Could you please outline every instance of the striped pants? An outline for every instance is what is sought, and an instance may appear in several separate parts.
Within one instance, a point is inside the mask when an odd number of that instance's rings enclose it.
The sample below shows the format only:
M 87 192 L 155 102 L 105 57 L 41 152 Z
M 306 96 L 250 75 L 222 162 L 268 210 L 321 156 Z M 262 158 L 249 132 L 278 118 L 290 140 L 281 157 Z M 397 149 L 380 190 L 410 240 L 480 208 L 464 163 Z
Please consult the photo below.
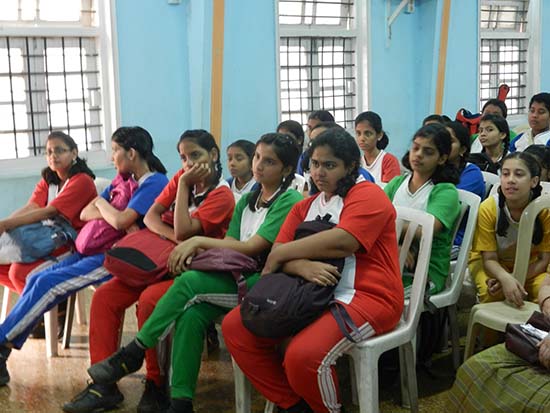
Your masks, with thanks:
M 111 277 L 103 267 L 104 254 L 102 253 L 91 256 L 85 256 L 78 253 L 74 253 L 62 261 L 29 277 L 22 293 L 17 302 L 10 312 L 4 323 L 0 325 L 0 343 L 11 342 L 14 348 L 20 349 L 35 326 L 40 320 L 43 314 L 76 292 L 90 285 L 104 281 Z
M 338 383 L 334 367 L 338 358 L 354 344 L 343 337 L 343 335 L 329 310 L 325 311 L 317 320 L 292 337 L 283 355 L 281 354 L 280 345 L 289 338 L 275 339 L 255 336 L 242 324 L 239 306 L 227 314 L 223 320 L 222 327 L 225 344 L 238 365 L 254 386 L 262 395 L 282 408 L 289 408 L 304 399 L 316 413 L 327 412 L 336 413 L 340 412 Z M 347 311 L 360 330 L 361 338 L 365 339 L 375 334 L 374 328 L 352 307 L 346 306 Z
M 187 271 L 175 279 L 173 284 L 158 302 L 153 312 L 137 334 L 138 340 L 148 348 L 152 348 L 173 329 L 172 344 L 172 363 L 171 394 L 172 398 L 190 398 L 194 397 L 200 366 L 206 328 L 212 322 L 237 305 L 237 286 L 232 276 L 227 273 L 219 273 L 195 271 Z M 247 278 L 247 285 L 249 289 L 257 280 L 260 274 L 256 273 Z

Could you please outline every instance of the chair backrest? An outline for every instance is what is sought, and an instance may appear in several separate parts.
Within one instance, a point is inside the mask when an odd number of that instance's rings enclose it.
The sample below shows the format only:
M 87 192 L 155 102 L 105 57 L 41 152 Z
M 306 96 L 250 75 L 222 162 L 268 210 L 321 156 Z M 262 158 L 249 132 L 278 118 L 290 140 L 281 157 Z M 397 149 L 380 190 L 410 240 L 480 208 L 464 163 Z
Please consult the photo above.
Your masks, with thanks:
M 536 218 L 541 211 L 546 208 L 550 208 L 550 197 L 544 196 L 540 196 L 530 203 L 524 210 L 520 219 L 514 267 L 512 275 L 523 285 L 525 283 L 526 275 L 529 263 L 531 246 L 532 246 L 532 238 L 534 230 L 534 223 Z
M 417 231 L 420 231 L 419 247 L 409 303 L 405 310 L 403 317 L 406 324 L 404 328 L 408 328 L 413 335 L 417 327 L 422 308 L 428 275 L 428 271 L 431 254 L 434 226 L 434 217 L 426 212 L 406 207 L 396 206 L 397 213 L 396 226 L 397 236 L 400 241 L 399 256 L 400 268 L 402 275 L 406 258 L 413 241 L 418 235 Z
M 306 182 L 306 178 L 298 174 L 295 174 L 295 179 L 291 182 L 290 187 L 296 190 L 301 193 L 305 190 L 304 189 Z
M 469 191 L 458 189 L 459 200 L 461 205 L 460 213 L 455 226 L 455 233 L 453 239 L 456 237 L 456 233 L 464 218 L 466 221 L 466 225 L 461 245 L 454 269 L 449 275 L 449 279 L 446 289 L 440 293 L 431 297 L 432 302 L 438 307 L 438 299 L 445 297 L 444 300 L 447 303 L 456 303 L 459 297 L 468 263 L 469 255 L 476 227 L 479 208 L 481 200 L 479 196 Z
M 110 185 L 111 181 L 109 179 L 101 177 L 96 177 L 94 180 L 94 184 L 95 184 L 98 195 L 100 195 L 107 186 Z
M 483 198 L 487 198 L 491 192 L 491 189 L 495 186 L 500 184 L 500 178 L 498 175 L 488 172 L 484 171 L 480 172 L 482 173 L 485 185 L 485 197 Z

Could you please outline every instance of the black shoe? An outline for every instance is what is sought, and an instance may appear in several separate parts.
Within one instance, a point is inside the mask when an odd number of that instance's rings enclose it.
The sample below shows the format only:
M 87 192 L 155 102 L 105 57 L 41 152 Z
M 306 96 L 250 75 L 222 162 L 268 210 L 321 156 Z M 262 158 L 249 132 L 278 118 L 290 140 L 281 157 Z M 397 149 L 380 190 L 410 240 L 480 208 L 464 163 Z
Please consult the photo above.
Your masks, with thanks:
M 171 399 L 170 405 L 168 409 L 165 413 L 194 413 L 192 401 L 191 399 Z
M 137 407 L 137 413 L 153 413 L 162 412 L 169 408 L 170 403 L 170 399 L 167 394 L 164 386 L 157 386 L 154 381 L 150 380 L 145 380 L 145 388 Z
M 7 384 L 10 380 L 10 376 L 7 367 L 7 360 L 11 351 L 11 349 L 3 345 L 0 345 L 0 386 L 3 386 Z
M 126 346 L 119 349 L 118 351 L 108 358 L 100 362 L 93 365 L 88 369 L 88 373 L 95 383 L 104 384 L 108 384 L 115 383 L 123 377 L 140 369 L 143 363 L 145 356 L 145 351 L 143 348 L 139 347 L 135 340 Z
M 214 323 L 211 323 L 207 328 L 206 332 L 207 348 L 207 352 L 209 355 L 214 353 L 219 350 L 220 346 L 219 338 L 218 337 L 218 333 Z
M 309 405 L 302 399 L 296 404 L 286 409 L 280 407 L 276 407 L 278 408 L 278 413 L 313 413 L 313 411 Z
M 100 412 L 116 408 L 118 404 L 124 400 L 124 397 L 115 384 L 107 385 L 102 385 L 94 383 L 90 383 L 82 392 L 77 395 L 69 402 L 63 405 L 63 411 L 70 413 L 85 413 Z

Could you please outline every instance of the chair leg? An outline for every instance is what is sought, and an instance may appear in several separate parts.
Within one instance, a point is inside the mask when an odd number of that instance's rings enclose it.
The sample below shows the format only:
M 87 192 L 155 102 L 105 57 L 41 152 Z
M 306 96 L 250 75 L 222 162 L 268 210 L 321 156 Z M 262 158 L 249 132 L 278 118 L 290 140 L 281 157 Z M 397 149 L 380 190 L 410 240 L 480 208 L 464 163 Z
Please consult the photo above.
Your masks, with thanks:
M 10 296 L 11 292 L 9 288 L 4 286 L 1 309 L 0 314 L 0 323 L 4 323 L 5 320 L 7 316 L 7 314 L 9 307 Z
M 355 369 L 355 365 L 352 356 L 348 357 L 349 361 L 350 377 L 351 391 L 352 403 L 357 406 L 359 404 L 358 399 L 358 393 L 356 377 Z
M 273 413 L 275 409 L 275 404 L 272 402 L 268 400 L 266 400 L 266 404 L 265 406 L 264 413 Z
M 76 300 L 78 292 L 68 297 L 67 302 L 66 315 L 64 323 L 64 328 L 62 346 L 63 349 L 68 349 L 70 346 L 70 341 L 75 310 Z
M 456 372 L 460 365 L 460 345 L 459 341 L 460 337 L 457 316 L 457 308 L 456 304 L 448 307 L 447 308 L 449 319 L 448 318 L 449 327 L 451 335 L 452 351 L 453 366 Z
M 76 320 L 77 324 L 81 325 L 85 325 L 87 324 L 87 320 L 85 304 L 85 300 L 84 296 L 85 290 L 81 290 L 76 293 Z
M 58 355 L 57 337 L 58 333 L 58 326 L 57 322 L 58 318 L 58 314 L 57 305 L 49 311 L 44 314 L 45 333 L 46 349 L 46 353 L 47 357 L 54 357 Z
M 234 379 L 235 385 L 235 413 L 251 413 L 251 385 L 250 383 L 235 361 L 232 359 Z
M 473 354 L 477 336 L 479 335 L 480 328 L 479 324 L 474 322 L 473 314 L 471 314 L 470 317 L 467 334 L 465 347 L 464 354 L 464 362 Z
M 399 348 L 400 356 L 400 362 L 403 358 L 403 362 L 402 364 L 405 370 L 406 382 L 406 386 L 408 393 L 408 399 L 411 412 L 417 413 L 419 409 L 418 400 L 418 394 L 416 373 L 415 360 L 414 347 L 410 341 Z
M 371 350 L 354 348 L 351 353 L 354 362 L 355 380 L 358 386 L 357 390 L 359 403 L 359 413 L 379 413 L 379 394 L 378 371 L 378 354 Z

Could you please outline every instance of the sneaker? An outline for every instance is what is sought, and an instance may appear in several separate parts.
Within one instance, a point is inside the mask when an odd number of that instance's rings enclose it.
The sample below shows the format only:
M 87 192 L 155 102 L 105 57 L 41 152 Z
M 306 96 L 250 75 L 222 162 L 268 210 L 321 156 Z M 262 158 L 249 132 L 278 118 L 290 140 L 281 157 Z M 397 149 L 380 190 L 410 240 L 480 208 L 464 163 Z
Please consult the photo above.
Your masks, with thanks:
M 121 348 L 111 356 L 104 360 L 91 366 L 88 370 L 88 373 L 95 383 L 104 384 L 108 384 L 115 383 L 123 377 L 136 371 L 139 370 L 143 363 L 145 356 L 145 350 L 139 347 L 135 341 L 133 341 L 126 346 Z
M 11 349 L 3 345 L 0 345 L 0 386 L 5 386 L 10 380 L 10 376 L 7 367 L 7 360 L 11 351 Z
M 192 401 L 191 399 L 171 399 L 170 405 L 168 409 L 165 413 L 194 413 Z
M 124 400 L 124 397 L 115 384 L 109 385 L 102 385 L 94 383 L 90 383 L 82 392 L 77 395 L 69 402 L 63 405 L 63 411 L 70 413 L 88 413 L 105 411 L 116 408 L 118 404 Z
M 150 380 L 145 380 L 145 388 L 137 407 L 137 413 L 150 413 L 163 412 L 169 407 L 170 403 L 170 399 L 167 394 L 164 386 L 157 386 L 154 381 Z

